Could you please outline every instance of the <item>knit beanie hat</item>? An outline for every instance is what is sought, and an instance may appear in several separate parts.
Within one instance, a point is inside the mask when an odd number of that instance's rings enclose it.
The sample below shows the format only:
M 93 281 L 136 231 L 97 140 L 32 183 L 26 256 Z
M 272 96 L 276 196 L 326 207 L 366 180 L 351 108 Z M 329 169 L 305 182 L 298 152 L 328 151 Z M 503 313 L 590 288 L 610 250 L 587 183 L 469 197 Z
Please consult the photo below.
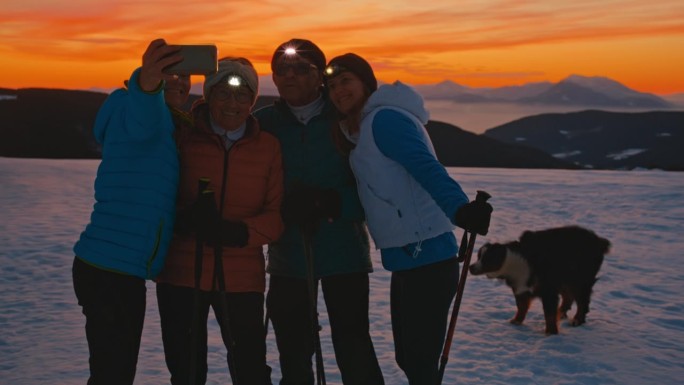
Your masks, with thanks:
M 258 76 L 255 69 L 249 60 L 242 58 L 237 58 L 227 57 L 219 60 L 218 65 L 218 70 L 216 73 L 206 76 L 203 87 L 203 95 L 206 101 L 210 93 L 212 87 L 227 79 L 231 75 L 236 75 L 242 79 L 246 84 L 246 86 L 254 93 L 255 99 L 258 93 Z
M 326 78 L 331 78 L 336 76 L 343 72 L 348 71 L 354 73 L 371 92 L 374 92 L 377 88 L 377 81 L 370 65 L 365 59 L 353 53 L 346 53 L 346 54 L 332 58 L 325 70 L 324 74 Z
M 271 70 L 275 72 L 275 68 L 279 59 L 284 55 L 292 53 L 300 56 L 308 60 L 321 71 L 325 68 L 326 62 L 325 56 L 321 49 L 311 41 L 303 39 L 295 38 L 281 44 L 275 51 L 272 57 L 271 64 Z M 287 51 L 289 50 L 295 50 L 293 51 Z

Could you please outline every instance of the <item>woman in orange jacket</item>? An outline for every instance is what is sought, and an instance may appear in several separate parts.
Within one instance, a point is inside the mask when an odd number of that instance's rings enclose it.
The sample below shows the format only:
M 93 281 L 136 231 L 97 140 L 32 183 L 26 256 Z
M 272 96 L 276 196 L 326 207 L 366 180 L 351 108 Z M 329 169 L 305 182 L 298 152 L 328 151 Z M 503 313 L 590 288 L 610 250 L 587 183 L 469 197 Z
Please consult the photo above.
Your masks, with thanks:
M 204 85 L 204 100 L 199 100 L 192 108 L 192 123 L 178 133 L 180 172 L 176 234 L 171 243 L 165 266 L 157 281 L 157 293 L 166 361 L 172 384 L 205 384 L 207 371 L 207 320 L 210 307 L 214 309 L 228 353 L 228 364 L 234 384 L 270 384 L 269 369 L 266 364 L 266 349 L 264 323 L 265 260 L 262 246 L 277 239 L 282 234 L 283 226 L 279 211 L 283 195 L 282 164 L 279 142 L 275 137 L 260 130 L 257 121 L 250 115 L 258 90 L 258 76 L 252 64 L 245 58 L 226 58 L 219 61 L 218 73 L 207 76 Z M 197 187 L 201 177 L 210 180 L 208 187 L 214 194 L 201 194 Z M 204 196 L 215 208 L 214 215 L 198 207 Z

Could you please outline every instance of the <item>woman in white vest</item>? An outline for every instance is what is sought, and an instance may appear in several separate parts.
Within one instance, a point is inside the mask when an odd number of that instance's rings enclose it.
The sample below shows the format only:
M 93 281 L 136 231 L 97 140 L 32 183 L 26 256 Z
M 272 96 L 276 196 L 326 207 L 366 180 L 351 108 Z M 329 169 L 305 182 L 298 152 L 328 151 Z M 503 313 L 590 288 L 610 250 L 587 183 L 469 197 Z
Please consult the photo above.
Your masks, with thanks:
M 350 163 L 356 178 L 359 195 L 367 217 L 368 228 L 376 246 L 381 252 L 383 267 L 391 272 L 391 311 L 396 360 L 411 384 L 434 384 L 437 380 L 439 361 L 445 338 L 450 304 L 457 290 L 459 267 L 456 258 L 458 247 L 453 225 L 472 229 L 476 226 L 486 233 L 492 206 L 471 203 L 459 184 L 451 178 L 438 160 L 424 124 L 428 122 L 428 114 L 421 97 L 413 88 L 399 82 L 378 86 L 373 71 L 366 60 L 351 52 L 331 59 L 325 73 L 331 99 L 340 113 L 339 128 L 334 131 L 341 150 L 349 152 Z

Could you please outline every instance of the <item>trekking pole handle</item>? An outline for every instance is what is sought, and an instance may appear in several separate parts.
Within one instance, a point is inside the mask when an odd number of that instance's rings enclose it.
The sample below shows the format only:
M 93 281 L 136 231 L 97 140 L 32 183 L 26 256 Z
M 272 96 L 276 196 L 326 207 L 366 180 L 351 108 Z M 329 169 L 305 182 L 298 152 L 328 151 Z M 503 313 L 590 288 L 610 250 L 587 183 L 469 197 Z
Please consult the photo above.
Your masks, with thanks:
M 457 259 L 459 263 L 464 261 L 467 253 L 468 244 L 469 244 L 468 238 L 468 233 L 470 233 L 470 237 L 475 237 L 476 233 L 469 229 L 465 229 L 463 235 L 459 249 Z M 483 190 L 477 190 L 477 192 L 475 200 L 476 202 L 485 203 L 491 198 L 490 194 Z
M 210 178 L 206 177 L 201 177 L 199 178 L 198 179 L 198 196 L 200 193 L 201 195 L 203 191 L 207 189 L 209 184 L 210 184 Z
M 490 194 L 483 190 L 477 190 L 476 201 L 483 203 L 484 203 L 491 198 L 491 195 Z

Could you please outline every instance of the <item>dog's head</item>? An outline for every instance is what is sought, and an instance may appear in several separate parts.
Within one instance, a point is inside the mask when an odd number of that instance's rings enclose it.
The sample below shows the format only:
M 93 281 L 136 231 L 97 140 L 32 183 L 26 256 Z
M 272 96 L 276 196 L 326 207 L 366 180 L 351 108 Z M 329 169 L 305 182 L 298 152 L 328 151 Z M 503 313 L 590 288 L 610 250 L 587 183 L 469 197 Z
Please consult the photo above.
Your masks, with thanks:
M 485 275 L 489 278 L 494 278 L 504 280 L 508 286 L 512 288 L 516 295 L 522 293 L 531 291 L 533 283 L 531 270 L 528 261 L 522 256 L 519 242 L 516 241 L 504 244 L 495 243 L 491 244 L 487 243 L 480 248 L 478 252 L 478 261 L 469 266 L 469 270 L 472 275 Z
M 469 266 L 469 270 L 472 275 L 479 275 L 486 274 L 490 278 L 494 278 L 498 276 L 497 272 L 501 269 L 505 261 L 507 253 L 507 249 L 506 245 L 498 243 L 486 243 L 479 249 L 477 254 L 478 260 Z

